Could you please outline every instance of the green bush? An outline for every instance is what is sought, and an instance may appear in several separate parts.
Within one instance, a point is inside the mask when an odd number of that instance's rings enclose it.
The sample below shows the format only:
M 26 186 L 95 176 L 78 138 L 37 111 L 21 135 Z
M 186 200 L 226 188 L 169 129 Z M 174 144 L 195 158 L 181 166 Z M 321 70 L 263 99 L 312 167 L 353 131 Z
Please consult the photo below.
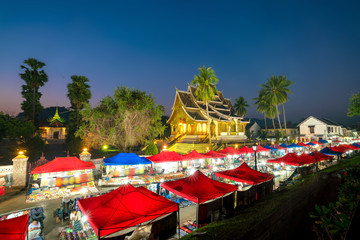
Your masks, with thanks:
M 154 144 L 153 142 L 149 144 L 145 150 L 145 155 L 155 155 L 159 153 L 159 151 L 156 145 L 157 144 Z

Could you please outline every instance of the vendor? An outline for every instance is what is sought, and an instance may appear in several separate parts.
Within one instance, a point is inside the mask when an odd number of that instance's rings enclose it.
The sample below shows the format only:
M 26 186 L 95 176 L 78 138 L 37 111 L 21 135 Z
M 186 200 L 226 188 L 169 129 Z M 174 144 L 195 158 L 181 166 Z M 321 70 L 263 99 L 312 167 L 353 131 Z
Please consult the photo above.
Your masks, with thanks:
M 39 185 L 37 183 L 33 183 L 35 184 L 32 184 L 32 186 L 28 193 L 29 196 L 34 190 L 39 190 Z
M 76 210 L 73 210 L 71 214 L 70 213 L 70 218 L 72 225 L 72 227 L 74 232 L 78 232 L 82 230 L 81 216 L 81 212 Z
M 37 220 L 33 220 L 30 224 L 28 228 L 28 240 L 40 240 L 43 238 L 39 235 L 41 235 L 41 226 L 39 222 Z

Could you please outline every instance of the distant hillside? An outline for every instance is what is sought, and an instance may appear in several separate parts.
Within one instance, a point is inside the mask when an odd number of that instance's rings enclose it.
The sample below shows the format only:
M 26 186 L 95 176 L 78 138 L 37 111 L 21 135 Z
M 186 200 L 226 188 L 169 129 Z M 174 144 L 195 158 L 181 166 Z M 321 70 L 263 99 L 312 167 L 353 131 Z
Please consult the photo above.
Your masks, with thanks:
M 70 111 L 68 108 L 64 107 L 59 107 L 51 106 L 53 107 L 48 107 L 43 109 L 39 116 L 39 120 L 40 124 L 46 124 L 48 119 L 53 117 L 56 111 L 56 108 L 58 108 L 58 112 L 60 117 L 65 120 L 65 124 L 69 121 L 69 117 Z M 19 118 L 23 118 L 24 114 L 22 111 L 21 113 L 19 113 L 17 117 Z

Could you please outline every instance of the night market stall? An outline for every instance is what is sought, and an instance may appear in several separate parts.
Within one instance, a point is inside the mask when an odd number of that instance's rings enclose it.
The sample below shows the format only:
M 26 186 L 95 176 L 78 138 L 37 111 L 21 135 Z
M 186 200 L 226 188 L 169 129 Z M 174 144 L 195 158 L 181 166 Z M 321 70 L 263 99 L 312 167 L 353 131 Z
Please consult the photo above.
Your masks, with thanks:
M 23 215 L 21 216 L 12 218 L 5 220 L 0 220 L 0 239 L 9 240 L 25 240 L 27 236 L 29 219 L 29 215 Z
M 238 189 L 235 185 L 219 182 L 209 178 L 199 171 L 196 171 L 195 173 L 188 177 L 178 180 L 161 183 L 161 187 L 181 197 L 191 201 L 197 204 L 196 215 L 196 224 L 197 228 L 203 225 L 220 219 L 222 215 L 227 215 L 232 213 L 234 208 L 234 192 Z
M 166 239 L 176 234 L 177 220 L 176 212 L 179 210 L 178 204 L 164 198 L 150 191 L 143 187 L 135 187 L 129 184 L 123 185 L 116 189 L 108 193 L 95 197 L 79 200 L 79 207 L 84 217 L 90 225 L 99 239 L 125 235 L 134 232 L 133 234 L 139 234 L 139 229 L 146 230 L 146 239 L 152 234 L 152 238 Z
M 98 191 L 94 183 L 93 170 L 97 167 L 91 162 L 86 162 L 81 160 L 76 157 L 63 157 L 61 158 L 57 158 L 41 166 L 36 167 L 31 173 L 32 177 L 30 184 L 32 187 L 29 192 L 27 197 L 26 202 L 40 201 L 50 199 L 73 196 L 80 194 L 86 194 L 93 193 Z
M 104 172 L 103 177 L 99 183 L 104 184 L 109 184 L 120 185 L 129 183 L 135 185 L 143 185 L 148 184 L 154 181 L 153 177 L 149 174 L 152 174 L 152 162 L 145 158 L 141 157 L 134 153 L 120 153 L 112 157 L 103 160 L 104 167 L 103 172 Z
M 249 167 L 246 163 L 242 163 L 240 166 L 234 169 L 215 173 L 215 176 L 220 178 L 225 179 L 230 183 L 231 182 L 238 186 L 237 196 L 236 198 L 237 206 L 246 205 L 256 200 L 261 198 L 266 195 L 271 193 L 273 189 L 274 182 L 273 181 L 274 175 L 257 171 Z

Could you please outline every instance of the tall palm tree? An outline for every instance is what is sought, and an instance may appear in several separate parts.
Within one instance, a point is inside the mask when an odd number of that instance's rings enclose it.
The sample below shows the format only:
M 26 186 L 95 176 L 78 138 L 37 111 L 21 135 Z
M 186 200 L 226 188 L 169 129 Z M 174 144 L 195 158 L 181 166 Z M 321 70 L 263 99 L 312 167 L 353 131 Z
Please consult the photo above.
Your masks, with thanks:
M 217 92 L 216 86 L 215 86 L 218 82 L 219 81 L 215 74 L 214 70 L 210 67 L 206 68 L 205 66 L 198 68 L 199 72 L 199 75 L 195 75 L 193 80 L 192 80 L 191 84 L 196 86 L 195 96 L 201 101 L 205 102 L 208 122 L 207 126 L 209 135 L 209 139 L 210 147 L 212 147 L 211 139 L 211 135 L 210 124 L 211 124 L 208 107 L 209 102 L 214 99 L 215 95 Z
M 76 114 L 76 126 L 78 129 L 80 121 L 79 118 L 79 113 L 81 109 L 83 109 L 84 105 L 88 103 L 91 97 L 90 86 L 86 83 L 89 82 L 88 78 L 84 76 L 73 75 L 72 77 L 71 75 L 72 83 L 67 84 L 68 92 L 67 96 L 69 99 L 71 104 L 71 108 L 75 110 Z
M 284 97 L 282 102 L 281 103 L 283 111 L 284 119 L 284 125 L 285 131 L 286 133 L 287 125 L 286 127 L 286 122 L 285 109 L 284 105 L 288 100 L 288 93 L 291 94 L 292 94 L 292 91 L 288 89 L 292 84 L 294 84 L 295 83 L 290 80 L 288 80 L 286 76 L 279 75 L 278 77 L 281 83 L 281 85 Z
M 248 102 L 244 99 L 245 98 L 241 96 L 235 100 L 234 108 L 236 112 L 239 116 L 244 117 L 246 115 L 247 111 L 247 109 L 249 106 Z
M 23 85 L 24 92 L 26 92 L 26 89 L 32 91 L 32 116 L 32 120 L 34 124 L 35 122 L 36 116 L 35 112 L 36 112 L 35 108 L 37 95 L 39 95 L 38 91 L 40 87 L 45 85 L 44 84 L 48 81 L 48 76 L 42 68 L 46 66 L 46 64 L 34 58 L 30 58 L 24 61 L 24 65 L 20 65 L 21 69 L 24 69 L 24 73 L 20 73 L 20 77 L 25 81 L 26 85 Z
M 275 106 L 276 110 L 277 120 L 278 118 L 279 128 L 282 133 L 282 128 L 280 118 L 278 106 L 285 101 L 285 98 L 283 86 L 284 83 L 276 76 L 272 75 L 268 80 L 266 84 L 261 84 L 260 87 L 261 87 L 265 90 L 266 94 L 266 98 L 270 103 L 271 105 Z
M 259 96 L 257 97 L 252 100 L 256 102 L 253 104 L 257 105 L 257 111 L 264 114 L 265 129 L 267 129 L 267 122 L 266 120 L 267 116 L 266 112 L 268 107 L 268 102 L 265 98 L 265 95 L 266 93 L 264 89 L 260 89 L 262 90 L 258 91 Z

